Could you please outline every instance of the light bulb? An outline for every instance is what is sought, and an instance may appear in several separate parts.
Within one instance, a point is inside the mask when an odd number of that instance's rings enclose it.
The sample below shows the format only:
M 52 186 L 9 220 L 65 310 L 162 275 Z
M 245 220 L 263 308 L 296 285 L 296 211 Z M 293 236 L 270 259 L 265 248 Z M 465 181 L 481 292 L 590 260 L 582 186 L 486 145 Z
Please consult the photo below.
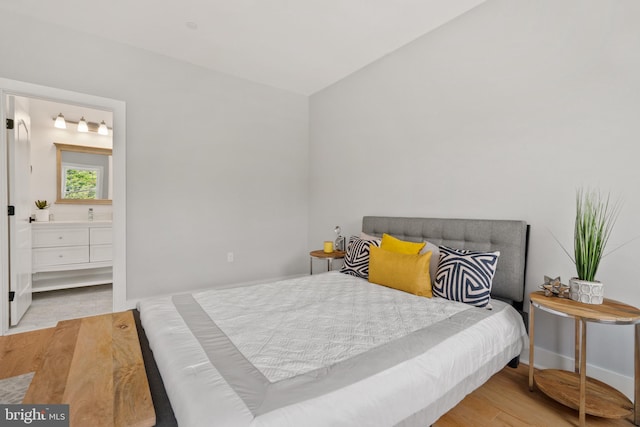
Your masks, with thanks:
M 56 119 L 54 125 L 55 128 L 64 129 L 66 129 L 66 123 L 63 115 L 62 114 L 60 112 Z
M 104 119 L 100 124 L 98 130 L 98 134 L 103 135 L 108 135 L 108 129 L 104 121 Z
M 87 123 L 84 118 L 83 116 L 78 123 L 77 130 L 79 132 L 88 132 L 88 127 Z

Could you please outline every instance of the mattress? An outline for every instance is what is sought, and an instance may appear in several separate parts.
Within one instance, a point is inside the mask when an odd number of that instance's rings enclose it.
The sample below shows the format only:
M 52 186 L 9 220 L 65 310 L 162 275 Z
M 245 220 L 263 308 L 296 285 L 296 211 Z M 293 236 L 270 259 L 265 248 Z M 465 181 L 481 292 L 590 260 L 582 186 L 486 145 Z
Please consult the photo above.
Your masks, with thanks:
M 240 288 L 220 289 L 150 299 L 139 303 L 141 319 L 175 414 L 180 426 L 383 426 L 431 424 L 520 353 L 527 338 L 521 317 L 512 307 L 499 301 L 492 301 L 492 311 L 438 298 L 419 297 L 336 272 Z

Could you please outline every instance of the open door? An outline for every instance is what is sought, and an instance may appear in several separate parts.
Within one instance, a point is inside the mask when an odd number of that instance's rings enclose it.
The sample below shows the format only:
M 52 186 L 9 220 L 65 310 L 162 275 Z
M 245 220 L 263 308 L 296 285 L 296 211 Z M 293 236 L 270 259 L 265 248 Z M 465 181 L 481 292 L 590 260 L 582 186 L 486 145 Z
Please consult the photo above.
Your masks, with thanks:
M 16 326 L 32 302 L 32 269 L 31 203 L 30 176 L 31 172 L 30 153 L 30 119 L 25 99 L 7 95 L 7 119 L 13 120 L 13 129 L 7 129 L 8 163 L 8 205 L 13 208 L 13 215 L 9 215 L 9 274 L 10 304 L 10 325 Z

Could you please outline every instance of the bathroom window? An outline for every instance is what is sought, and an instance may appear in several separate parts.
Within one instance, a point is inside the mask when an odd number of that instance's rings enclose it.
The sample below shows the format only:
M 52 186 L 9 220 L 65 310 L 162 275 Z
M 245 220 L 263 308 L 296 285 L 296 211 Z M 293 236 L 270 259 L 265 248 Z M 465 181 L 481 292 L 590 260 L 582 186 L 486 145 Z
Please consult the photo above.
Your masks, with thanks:
M 65 199 L 85 200 L 90 199 L 102 199 L 102 179 L 104 172 L 102 167 L 89 167 L 85 165 L 68 164 L 63 164 L 63 185 L 62 192 Z
M 112 150 L 106 148 L 72 145 L 54 142 L 56 147 L 57 193 L 56 203 L 77 204 L 111 204 L 112 178 Z

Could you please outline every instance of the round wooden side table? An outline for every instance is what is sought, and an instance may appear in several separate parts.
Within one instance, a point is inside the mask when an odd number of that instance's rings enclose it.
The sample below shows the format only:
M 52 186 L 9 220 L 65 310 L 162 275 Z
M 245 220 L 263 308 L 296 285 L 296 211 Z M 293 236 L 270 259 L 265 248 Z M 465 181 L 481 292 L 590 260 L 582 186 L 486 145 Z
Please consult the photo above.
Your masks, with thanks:
M 566 298 L 546 297 L 543 291 L 530 293 L 529 331 L 530 339 L 529 368 L 529 390 L 534 391 L 534 385 L 550 398 L 579 411 L 579 426 L 586 426 L 586 414 L 608 418 L 626 418 L 631 416 L 635 425 L 640 425 L 640 310 L 632 306 L 605 298 L 603 304 L 585 304 Z M 602 382 L 586 376 L 586 331 L 588 322 L 616 325 L 635 325 L 634 388 L 634 404 L 619 391 Z M 575 318 L 575 345 L 574 372 L 554 369 L 541 370 L 534 374 L 534 309 L 540 309 L 559 316 Z
M 334 259 L 342 259 L 346 256 L 346 251 L 342 251 L 336 250 L 330 253 L 326 253 L 322 250 L 315 250 L 310 252 L 310 274 L 313 274 L 313 259 L 327 259 L 327 271 L 332 271 L 332 263 Z

